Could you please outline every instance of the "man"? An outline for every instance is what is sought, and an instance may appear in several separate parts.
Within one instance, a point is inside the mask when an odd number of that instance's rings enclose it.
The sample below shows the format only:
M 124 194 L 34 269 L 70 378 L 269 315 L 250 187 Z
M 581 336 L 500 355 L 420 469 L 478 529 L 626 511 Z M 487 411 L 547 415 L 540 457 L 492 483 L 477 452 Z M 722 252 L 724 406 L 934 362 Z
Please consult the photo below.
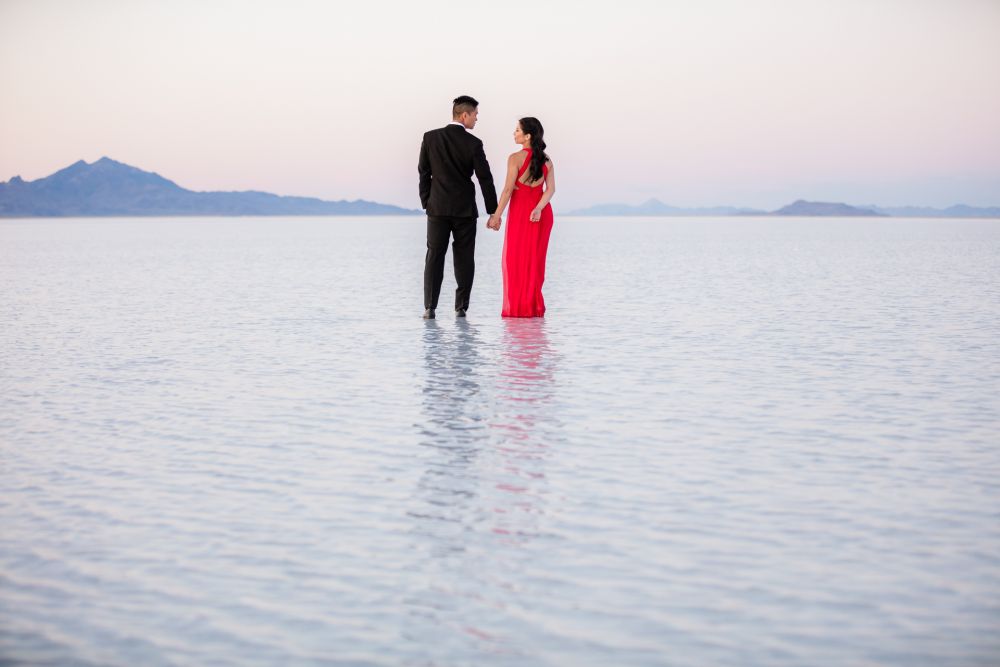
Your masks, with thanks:
M 489 224 L 493 224 L 497 203 L 496 190 L 481 140 L 468 132 L 475 127 L 478 117 L 478 102 L 470 96 L 460 96 L 453 101 L 452 122 L 443 128 L 432 130 L 424 134 L 419 156 L 419 192 L 422 206 L 427 212 L 427 248 L 424 273 L 424 319 L 434 319 L 441 287 L 449 238 L 453 235 L 453 261 L 457 285 L 455 307 L 457 317 L 465 317 L 468 308 L 475 267 L 474 262 L 476 227 L 478 212 L 471 176 L 474 172 L 482 190 L 487 211 L 490 215 Z

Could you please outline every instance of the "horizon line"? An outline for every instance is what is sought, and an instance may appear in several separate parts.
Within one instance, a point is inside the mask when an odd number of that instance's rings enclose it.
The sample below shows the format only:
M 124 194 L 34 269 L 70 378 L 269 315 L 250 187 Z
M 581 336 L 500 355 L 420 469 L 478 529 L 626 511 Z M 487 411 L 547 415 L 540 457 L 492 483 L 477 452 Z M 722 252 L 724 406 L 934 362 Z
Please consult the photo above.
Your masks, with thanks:
M 746 211 L 747 215 L 774 213 L 782 208 L 798 203 L 840 205 L 844 205 L 862 209 L 874 207 L 880 209 L 926 209 L 943 212 L 952 209 L 962 207 L 974 209 L 1000 209 L 1000 204 L 980 205 L 972 205 L 959 201 L 946 206 L 940 206 L 909 204 L 878 204 L 874 203 L 858 204 L 851 204 L 844 200 L 816 200 L 799 197 L 773 210 L 752 206 L 732 204 L 710 204 L 680 205 L 667 203 L 658 197 L 654 196 L 634 204 L 617 201 L 607 201 L 570 207 L 564 215 L 585 211 L 592 208 L 617 206 L 632 208 L 638 208 L 650 204 L 655 204 L 679 210 L 692 211 L 706 209 L 734 209 Z M 162 178 L 180 188 L 195 193 L 249 193 L 266 194 L 279 197 L 310 199 L 332 203 L 346 202 L 351 203 L 361 202 L 392 206 L 420 213 L 422 209 L 360 198 L 352 199 L 327 199 L 315 195 L 281 194 L 271 191 L 254 189 L 236 190 L 195 190 L 180 185 L 175 181 L 155 171 L 150 171 L 103 155 L 91 163 L 81 158 L 48 174 L 31 180 L 25 180 L 18 173 L 0 184 L 7 185 L 17 182 L 28 184 L 46 179 L 60 172 L 82 163 L 87 166 L 93 166 L 102 162 L 109 162 L 133 169 Z M 640 214 L 655 218 L 656 214 Z

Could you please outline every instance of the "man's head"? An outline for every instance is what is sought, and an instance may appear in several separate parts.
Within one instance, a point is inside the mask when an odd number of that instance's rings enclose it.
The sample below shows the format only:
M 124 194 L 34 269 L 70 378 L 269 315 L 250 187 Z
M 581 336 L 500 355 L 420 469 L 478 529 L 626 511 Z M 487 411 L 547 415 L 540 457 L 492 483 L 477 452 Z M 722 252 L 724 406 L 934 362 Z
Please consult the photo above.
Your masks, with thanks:
M 474 129 L 478 116 L 478 102 L 470 96 L 464 95 L 454 99 L 453 104 L 453 121 L 462 123 L 467 129 Z

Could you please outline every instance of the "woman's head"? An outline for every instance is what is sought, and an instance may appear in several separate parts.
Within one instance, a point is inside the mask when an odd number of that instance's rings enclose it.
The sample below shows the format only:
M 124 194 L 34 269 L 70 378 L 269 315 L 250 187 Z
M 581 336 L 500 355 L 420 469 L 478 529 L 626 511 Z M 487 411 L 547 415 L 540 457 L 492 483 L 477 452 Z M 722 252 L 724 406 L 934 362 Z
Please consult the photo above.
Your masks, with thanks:
M 514 134 L 515 141 L 526 148 L 530 148 L 532 152 L 529 170 L 529 180 L 536 181 L 542 178 L 543 172 L 543 166 L 549 158 L 545 153 L 544 129 L 539 120 L 533 117 L 522 117 L 518 122 Z
M 530 117 L 525 117 L 518 120 L 514 134 L 515 142 L 529 148 L 530 141 L 534 139 L 543 139 L 544 131 L 541 124 L 536 118 Z

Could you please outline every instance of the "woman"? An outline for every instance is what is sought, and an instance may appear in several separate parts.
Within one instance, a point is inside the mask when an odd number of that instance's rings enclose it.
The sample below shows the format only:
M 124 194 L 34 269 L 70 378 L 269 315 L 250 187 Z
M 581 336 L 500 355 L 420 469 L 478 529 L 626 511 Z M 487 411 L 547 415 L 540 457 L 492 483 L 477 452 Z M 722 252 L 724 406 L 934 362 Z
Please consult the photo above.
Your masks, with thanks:
M 506 182 L 492 224 L 488 223 L 491 229 L 500 230 L 500 218 L 509 201 L 510 205 L 502 256 L 503 290 L 502 317 L 540 317 L 544 315 L 545 305 L 541 289 L 544 281 L 546 254 L 554 218 L 549 203 L 555 192 L 553 163 L 545 153 L 544 131 L 540 122 L 531 116 L 519 119 L 513 138 L 523 149 L 508 157 Z

